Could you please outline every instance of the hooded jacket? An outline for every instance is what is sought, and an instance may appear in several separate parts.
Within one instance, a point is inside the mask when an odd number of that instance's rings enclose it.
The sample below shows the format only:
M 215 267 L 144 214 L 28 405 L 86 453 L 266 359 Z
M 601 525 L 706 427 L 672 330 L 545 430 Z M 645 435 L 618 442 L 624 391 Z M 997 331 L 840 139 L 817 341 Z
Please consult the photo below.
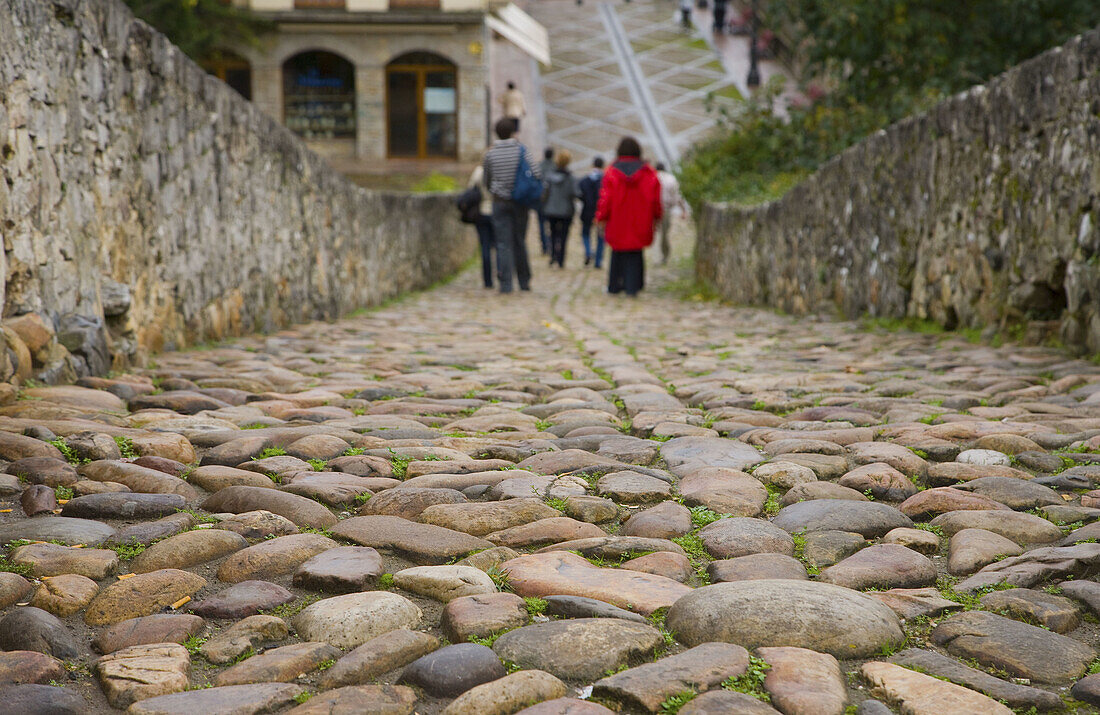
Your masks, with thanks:
M 575 212 L 574 199 L 578 196 L 578 192 L 575 179 L 569 172 L 555 167 L 552 171 L 542 176 L 547 189 L 542 209 L 542 213 L 548 218 L 571 218 Z
M 615 251 L 640 251 L 652 244 L 654 223 L 662 216 L 660 183 L 656 173 L 648 164 L 637 158 L 620 156 L 603 176 L 595 220 L 606 223 L 605 236 L 608 245 Z

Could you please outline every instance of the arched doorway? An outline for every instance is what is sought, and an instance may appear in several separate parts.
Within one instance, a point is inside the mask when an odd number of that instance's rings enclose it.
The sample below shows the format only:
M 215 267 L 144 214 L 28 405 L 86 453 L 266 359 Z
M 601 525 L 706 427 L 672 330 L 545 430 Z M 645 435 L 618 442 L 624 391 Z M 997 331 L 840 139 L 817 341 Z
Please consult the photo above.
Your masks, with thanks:
M 250 64 L 246 59 L 234 53 L 227 51 L 219 51 L 215 57 L 204 63 L 204 69 L 224 82 L 246 99 L 251 100 L 252 96 L 252 81 Z
M 401 55 L 390 62 L 386 69 L 387 144 L 389 157 L 434 158 L 453 158 L 457 156 L 457 71 L 455 65 L 444 57 L 429 52 L 419 51 Z
M 325 51 L 306 51 L 293 56 L 284 62 L 282 69 L 284 120 L 285 126 L 306 139 L 354 139 L 356 134 L 356 97 L 353 65 L 339 55 Z

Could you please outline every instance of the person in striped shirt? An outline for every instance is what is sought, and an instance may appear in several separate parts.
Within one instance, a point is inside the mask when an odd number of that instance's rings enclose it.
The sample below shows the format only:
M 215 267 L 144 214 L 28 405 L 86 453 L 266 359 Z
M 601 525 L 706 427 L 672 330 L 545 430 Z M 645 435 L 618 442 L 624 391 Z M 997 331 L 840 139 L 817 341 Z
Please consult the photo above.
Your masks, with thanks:
M 525 241 L 529 215 L 529 209 L 516 203 L 511 198 L 521 154 L 525 157 L 536 178 L 542 178 L 539 166 L 529 150 L 515 138 L 515 124 L 510 118 L 503 118 L 495 124 L 495 132 L 498 138 L 487 151 L 483 160 L 483 176 L 492 198 L 492 222 L 497 251 L 497 268 L 499 291 L 506 294 L 512 291 L 514 272 L 521 291 L 529 291 L 531 274 Z

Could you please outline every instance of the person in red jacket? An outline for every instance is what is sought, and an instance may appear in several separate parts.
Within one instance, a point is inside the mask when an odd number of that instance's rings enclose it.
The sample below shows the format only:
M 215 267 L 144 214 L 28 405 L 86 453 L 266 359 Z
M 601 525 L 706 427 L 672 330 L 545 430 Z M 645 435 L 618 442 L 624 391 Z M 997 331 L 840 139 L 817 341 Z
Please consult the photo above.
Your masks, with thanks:
M 653 241 L 655 223 L 661 219 L 662 211 L 660 183 L 657 173 L 641 159 L 641 150 L 637 141 L 629 136 L 621 140 L 617 151 L 618 157 L 605 174 L 601 186 L 595 219 L 598 224 L 604 226 L 605 238 L 612 251 L 609 273 L 608 293 L 626 292 L 627 296 L 634 296 L 644 287 L 644 265 L 643 252 Z

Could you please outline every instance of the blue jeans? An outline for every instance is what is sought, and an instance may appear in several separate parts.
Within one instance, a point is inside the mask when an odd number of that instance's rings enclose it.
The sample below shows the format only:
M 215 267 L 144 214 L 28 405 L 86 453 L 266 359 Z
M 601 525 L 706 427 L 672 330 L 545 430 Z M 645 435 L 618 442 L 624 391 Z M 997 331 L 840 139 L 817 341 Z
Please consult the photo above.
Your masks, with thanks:
M 491 215 L 480 214 L 475 225 L 478 234 L 481 252 L 482 269 L 484 286 L 490 289 L 493 285 L 493 262 L 492 257 L 494 246 L 494 240 Z
M 595 249 L 593 252 L 592 245 L 591 233 L 593 225 L 593 219 L 582 220 L 582 241 L 584 248 L 586 260 L 595 257 L 595 267 L 600 268 L 602 263 L 605 244 L 604 236 L 602 231 L 597 230 L 596 243 Z
M 510 293 L 513 288 L 513 274 L 515 274 L 521 290 L 528 290 L 531 274 L 525 242 L 529 209 L 513 202 L 494 198 L 493 203 L 492 224 L 494 239 L 497 251 L 497 273 L 500 293 Z

